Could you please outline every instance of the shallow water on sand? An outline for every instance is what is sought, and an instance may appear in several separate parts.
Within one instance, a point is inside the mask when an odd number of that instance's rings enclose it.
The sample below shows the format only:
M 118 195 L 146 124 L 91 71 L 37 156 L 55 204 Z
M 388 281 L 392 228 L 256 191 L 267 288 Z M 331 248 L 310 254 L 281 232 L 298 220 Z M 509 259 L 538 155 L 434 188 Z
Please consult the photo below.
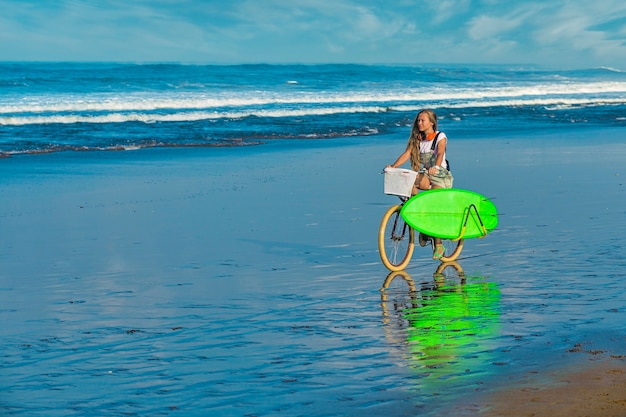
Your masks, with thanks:
M 601 187 L 567 161 L 547 168 L 509 143 L 487 154 L 459 141 L 466 161 L 457 160 L 459 187 L 477 190 L 493 198 L 501 213 L 500 227 L 485 239 L 468 241 L 459 263 L 441 268 L 419 247 L 406 273 L 389 274 L 379 262 L 375 239 L 379 219 L 393 198 L 381 195 L 381 178 L 371 173 L 396 155 L 398 147 L 378 143 L 339 147 L 324 143 L 304 146 L 309 161 L 296 151 L 243 155 L 239 164 L 257 169 L 249 182 L 228 168 L 229 160 L 189 157 L 189 150 L 177 151 L 174 161 L 158 152 L 113 166 L 101 162 L 77 166 L 68 174 L 57 162 L 9 179 L 0 191 L 11 203 L 0 214 L 6 240 L 1 251 L 0 317 L 2 324 L 0 407 L 3 415 L 170 415 L 269 416 L 438 415 L 443 409 L 474 415 L 472 397 L 523 375 L 559 366 L 574 366 L 595 357 L 626 355 L 626 334 L 622 325 L 626 311 L 625 193 L 622 179 L 623 144 L 604 149 Z M 364 164 L 350 164 L 349 187 L 337 187 L 336 165 L 347 157 L 364 160 Z M 470 161 L 480 158 L 490 171 L 479 171 Z M 306 176 L 294 175 L 294 155 Z M 506 163 L 494 155 L 511 154 Z

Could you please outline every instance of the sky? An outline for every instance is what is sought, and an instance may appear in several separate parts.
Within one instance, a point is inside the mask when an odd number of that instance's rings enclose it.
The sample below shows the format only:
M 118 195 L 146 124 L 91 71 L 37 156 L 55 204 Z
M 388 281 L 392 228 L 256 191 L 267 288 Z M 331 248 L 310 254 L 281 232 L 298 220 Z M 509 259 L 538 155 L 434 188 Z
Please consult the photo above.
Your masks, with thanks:
M 420 64 L 440 63 L 473 64 L 521 64 L 563 68 L 610 67 L 626 71 L 626 0 L 257 0 L 0 0 L 0 61 L 169 62 L 224 64 L 249 63 L 307 63 Z

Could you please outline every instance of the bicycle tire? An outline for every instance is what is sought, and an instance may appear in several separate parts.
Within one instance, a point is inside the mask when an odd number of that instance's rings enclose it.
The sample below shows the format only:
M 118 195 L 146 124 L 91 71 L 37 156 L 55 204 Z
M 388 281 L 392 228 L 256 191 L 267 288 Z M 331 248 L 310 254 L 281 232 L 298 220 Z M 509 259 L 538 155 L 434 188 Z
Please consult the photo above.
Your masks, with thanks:
M 385 267 L 391 271 L 400 271 L 406 268 L 410 261 L 414 250 L 415 231 L 406 223 L 400 214 L 402 205 L 397 205 L 389 208 L 383 217 L 379 228 L 378 245 L 380 257 Z

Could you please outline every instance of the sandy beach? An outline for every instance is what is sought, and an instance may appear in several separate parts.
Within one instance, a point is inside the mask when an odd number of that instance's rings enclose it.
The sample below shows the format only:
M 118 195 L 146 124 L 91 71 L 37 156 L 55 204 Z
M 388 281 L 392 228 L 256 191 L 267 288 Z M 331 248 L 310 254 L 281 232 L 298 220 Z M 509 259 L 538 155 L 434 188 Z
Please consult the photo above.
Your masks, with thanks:
M 235 148 L 148 149 L 123 152 L 71 152 L 0 159 L 0 214 L 0 314 L 3 350 L 0 368 L 0 415 L 115 415 L 316 416 L 437 415 L 447 409 L 460 415 L 513 416 L 626 416 L 626 283 L 626 171 L 626 139 L 623 129 L 571 128 L 505 137 L 453 132 L 449 153 L 457 187 L 477 191 L 493 199 L 500 212 L 500 227 L 484 239 L 468 240 L 458 265 L 440 274 L 427 249 L 417 249 L 405 275 L 381 291 L 389 274 L 380 261 L 375 240 L 382 213 L 398 200 L 382 193 L 382 168 L 393 161 L 405 146 L 406 132 L 387 136 L 310 141 L 276 141 L 264 145 Z M 462 331 L 450 331 L 450 322 L 463 325 Z
M 477 414 L 487 416 L 598 416 L 616 417 L 624 416 L 626 412 L 626 362 L 623 355 L 611 355 L 595 361 L 589 357 L 587 364 L 583 361 L 578 365 L 579 370 L 564 369 L 543 373 L 538 371 L 531 375 L 526 375 L 523 383 L 517 382 L 511 387 L 504 390 L 497 390 L 489 395 L 488 406 Z M 590 352 L 592 356 L 598 353 Z

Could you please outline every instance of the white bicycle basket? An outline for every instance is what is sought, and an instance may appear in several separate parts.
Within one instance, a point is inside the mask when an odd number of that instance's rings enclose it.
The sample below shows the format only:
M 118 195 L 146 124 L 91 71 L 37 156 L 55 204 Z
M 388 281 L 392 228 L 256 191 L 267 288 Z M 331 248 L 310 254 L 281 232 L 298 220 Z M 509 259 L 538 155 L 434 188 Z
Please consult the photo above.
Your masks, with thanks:
M 409 169 L 395 168 L 385 168 L 384 173 L 384 193 L 386 194 L 406 197 L 410 197 L 412 192 L 412 188 L 415 182 L 418 173 Z

